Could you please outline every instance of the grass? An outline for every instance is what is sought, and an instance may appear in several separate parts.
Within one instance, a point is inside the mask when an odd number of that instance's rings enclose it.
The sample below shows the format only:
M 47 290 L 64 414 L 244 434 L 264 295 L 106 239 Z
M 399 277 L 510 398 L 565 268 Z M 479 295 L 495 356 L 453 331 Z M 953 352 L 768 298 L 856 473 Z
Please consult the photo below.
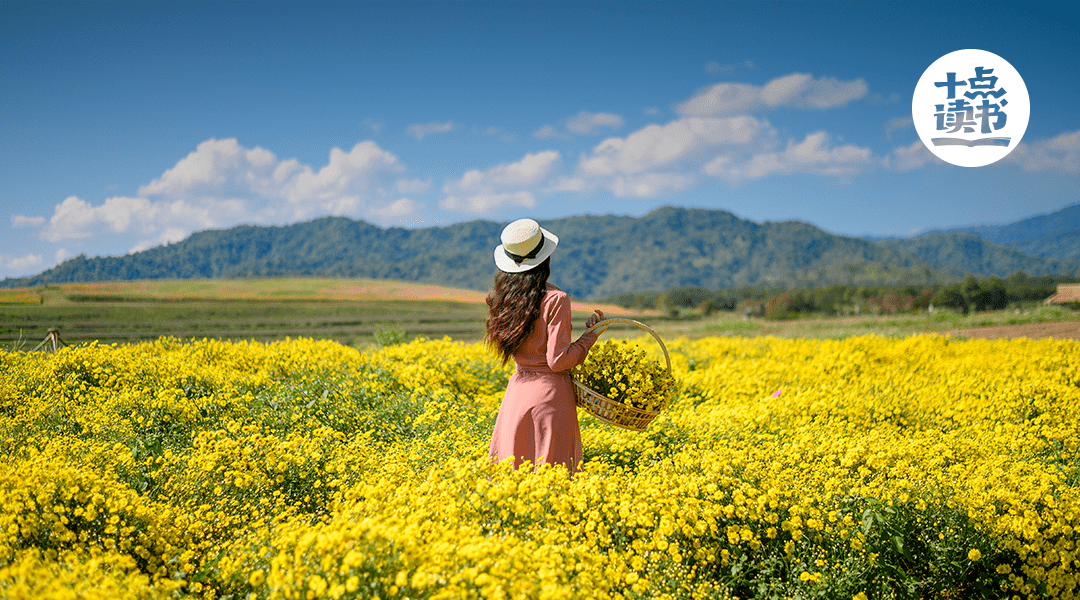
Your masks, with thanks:
M 29 289 L 0 291 L 0 347 L 7 349 L 32 349 L 55 327 L 65 343 L 126 343 L 162 337 L 270 340 L 301 337 L 333 339 L 349 346 L 368 347 L 419 337 L 436 339 L 448 336 L 467 343 L 482 340 L 486 308 L 482 292 L 395 281 L 283 278 L 263 279 L 182 281 L 146 281 L 56 285 Z M 690 338 L 724 335 L 835 338 L 871 333 L 897 337 L 927 332 L 947 332 L 978 327 L 1079 320 L 1080 313 L 1066 308 L 1034 306 L 1022 309 L 962 315 L 947 311 L 878 316 L 818 317 L 784 321 L 747 319 L 740 314 L 720 312 L 707 316 L 691 311 L 674 317 L 653 312 L 637 312 L 602 306 L 608 316 L 630 316 L 650 325 L 663 339 Z M 594 305 L 575 301 L 574 327 L 579 331 Z M 605 334 L 612 337 L 637 337 L 643 333 L 633 326 L 616 325 Z
M 748 318 L 731 313 L 716 313 L 710 316 L 686 315 L 675 318 L 661 318 L 650 324 L 663 338 L 683 336 L 690 338 L 730 335 L 814 338 L 842 338 L 872 333 L 894 337 L 900 337 L 929 332 L 947 333 L 975 328 L 1005 325 L 1019 325 L 1080 320 L 1080 312 L 1068 308 L 1039 305 L 963 315 L 949 310 L 939 310 L 932 314 L 924 312 L 892 315 L 872 315 L 837 317 L 819 316 L 789 320 L 767 320 L 760 318 Z
M 6 305 L 0 308 L 0 344 L 22 337 L 34 339 L 44 336 L 50 328 L 57 328 L 66 343 L 78 343 L 96 340 L 102 343 L 131 342 L 169 336 L 184 339 L 196 338 L 249 339 L 265 341 L 293 337 L 331 338 L 349 345 L 360 346 L 374 344 L 376 331 L 401 328 L 411 338 L 417 336 L 436 338 L 446 335 L 464 339 L 479 338 L 485 311 L 481 305 L 443 301 L 366 301 L 220 300 L 163 303 L 150 301 L 109 301 L 64 305 Z
M 378 332 L 400 331 L 410 339 L 417 336 L 440 338 L 448 334 L 456 339 L 473 340 L 481 337 L 484 314 L 483 293 L 409 283 L 362 280 L 311 280 L 290 278 L 219 281 L 151 281 L 61 285 L 14 291 L 34 295 L 40 303 L 0 304 L 0 343 L 3 347 L 24 346 L 28 339 L 35 345 L 52 328 L 58 329 L 65 343 L 126 343 L 162 337 L 271 340 L 300 337 L 335 340 L 351 346 L 374 346 Z
M 114 282 L 54 285 L 20 290 L 4 290 L 0 300 L 0 347 L 7 349 L 33 348 L 55 327 L 65 343 L 128 343 L 168 336 L 183 339 L 202 338 L 270 340 L 303 337 L 335 340 L 354 347 L 368 347 L 420 337 L 438 339 L 447 336 L 469 343 L 483 338 L 486 309 L 484 292 L 405 282 L 353 279 L 274 278 L 270 279 Z M 583 323 L 591 305 L 576 305 L 575 322 Z

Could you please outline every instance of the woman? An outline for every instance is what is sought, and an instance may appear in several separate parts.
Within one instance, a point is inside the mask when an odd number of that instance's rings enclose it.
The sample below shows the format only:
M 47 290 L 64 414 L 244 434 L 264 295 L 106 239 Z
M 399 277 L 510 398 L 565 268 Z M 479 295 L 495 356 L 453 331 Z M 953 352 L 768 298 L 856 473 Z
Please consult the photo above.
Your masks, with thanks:
M 567 294 L 547 282 L 550 272 L 550 257 L 559 239 L 532 219 L 521 219 L 510 224 L 503 230 L 500 245 L 495 249 L 494 258 L 499 271 L 495 277 L 494 288 L 487 298 L 490 313 L 486 323 L 487 340 L 502 356 L 504 363 L 512 357 L 517 367 L 509 382 L 496 420 L 489 453 L 496 461 L 513 457 L 515 469 L 527 460 L 535 466 L 544 462 L 565 465 L 572 475 L 580 466 L 583 456 L 570 370 L 582 362 L 597 338 L 597 333 L 587 333 L 571 343 L 571 303 Z M 587 329 L 604 317 L 598 309 L 586 322 Z

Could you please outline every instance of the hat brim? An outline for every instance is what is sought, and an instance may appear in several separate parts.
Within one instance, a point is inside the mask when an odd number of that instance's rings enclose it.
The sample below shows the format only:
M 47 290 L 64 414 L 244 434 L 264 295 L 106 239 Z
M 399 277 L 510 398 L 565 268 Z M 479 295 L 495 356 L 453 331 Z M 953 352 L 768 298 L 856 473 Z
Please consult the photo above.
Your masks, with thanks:
M 550 257 L 556 248 L 559 241 L 558 237 L 545 229 L 541 227 L 540 230 L 545 238 L 543 247 L 534 258 L 526 259 L 519 263 L 517 263 L 507 255 L 502 244 L 496 247 L 494 251 L 494 258 L 496 265 L 501 271 L 509 273 L 518 273 L 527 271 L 541 264 Z

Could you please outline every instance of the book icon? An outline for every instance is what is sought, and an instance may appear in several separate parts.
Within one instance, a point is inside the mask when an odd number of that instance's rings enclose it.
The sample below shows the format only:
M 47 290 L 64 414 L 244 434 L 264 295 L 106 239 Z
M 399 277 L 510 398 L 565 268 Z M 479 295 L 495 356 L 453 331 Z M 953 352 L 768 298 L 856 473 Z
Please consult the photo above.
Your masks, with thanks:
M 1012 138 L 1006 137 L 992 137 L 968 140 L 969 139 L 943 137 L 941 138 L 933 138 L 932 142 L 934 146 L 964 146 L 968 147 L 987 146 L 999 146 L 1008 147 Z

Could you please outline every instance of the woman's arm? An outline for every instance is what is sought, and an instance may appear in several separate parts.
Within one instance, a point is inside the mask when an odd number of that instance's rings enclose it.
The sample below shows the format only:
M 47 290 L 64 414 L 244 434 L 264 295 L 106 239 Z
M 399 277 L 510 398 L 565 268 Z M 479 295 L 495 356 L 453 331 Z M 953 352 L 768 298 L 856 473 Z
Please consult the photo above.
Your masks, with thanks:
M 555 293 L 548 296 L 544 301 L 545 305 L 544 309 L 548 332 L 546 358 L 549 368 L 555 372 L 564 372 L 583 362 L 589 350 L 597 339 L 598 334 L 594 332 L 582 334 L 577 341 L 570 342 L 572 330 L 570 297 L 564 293 Z

